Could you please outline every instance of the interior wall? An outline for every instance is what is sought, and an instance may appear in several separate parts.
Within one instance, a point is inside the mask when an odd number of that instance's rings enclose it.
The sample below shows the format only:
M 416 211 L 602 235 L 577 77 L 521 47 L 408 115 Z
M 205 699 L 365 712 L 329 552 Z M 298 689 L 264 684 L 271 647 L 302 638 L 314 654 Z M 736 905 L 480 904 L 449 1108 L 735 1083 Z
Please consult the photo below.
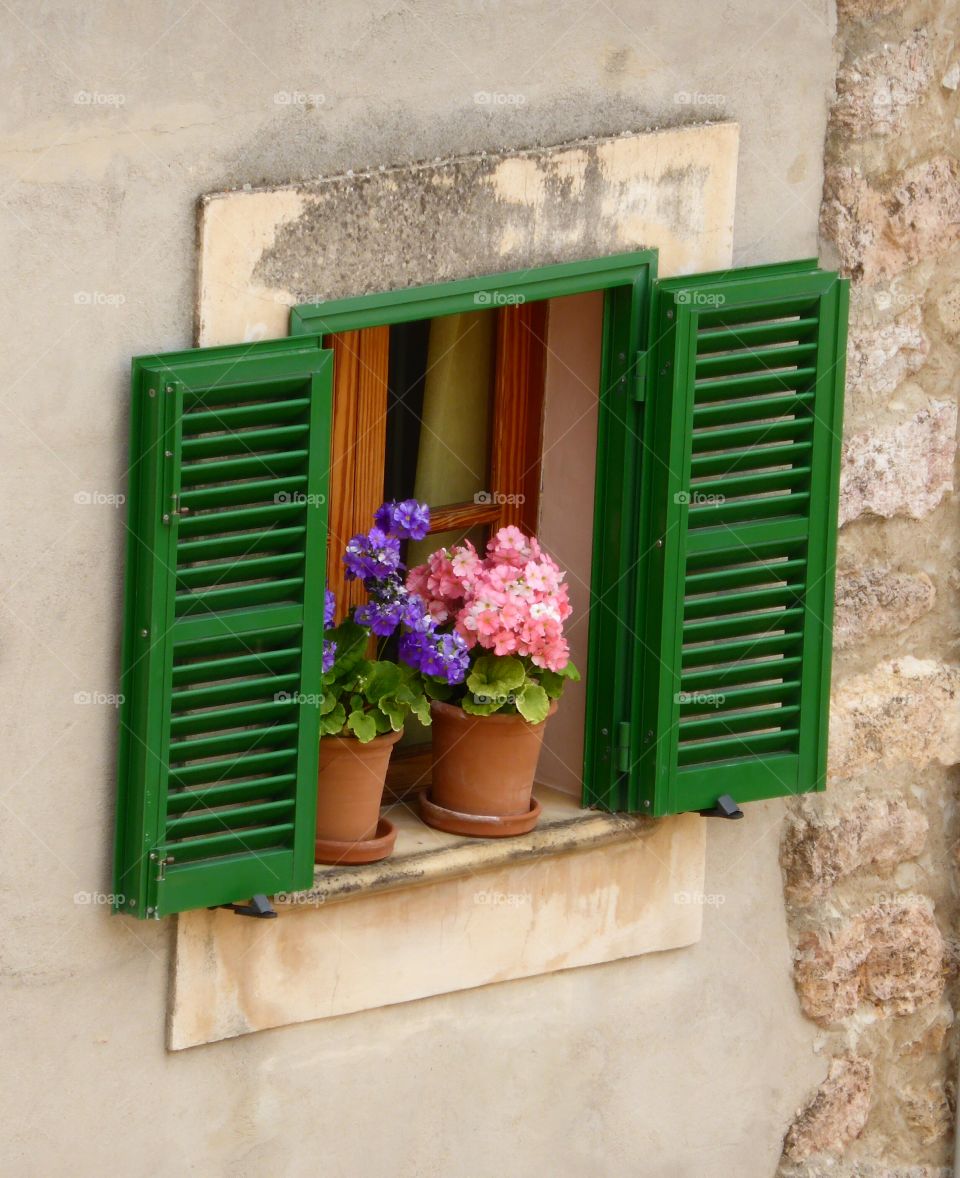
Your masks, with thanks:
M 588 645 L 597 427 L 604 296 L 601 291 L 551 300 L 548 313 L 539 531 L 540 542 L 566 572 L 573 613 L 565 626 L 573 661 L 581 672 L 582 681 L 566 685 L 557 715 L 548 723 L 536 779 L 579 797 L 582 781 Z

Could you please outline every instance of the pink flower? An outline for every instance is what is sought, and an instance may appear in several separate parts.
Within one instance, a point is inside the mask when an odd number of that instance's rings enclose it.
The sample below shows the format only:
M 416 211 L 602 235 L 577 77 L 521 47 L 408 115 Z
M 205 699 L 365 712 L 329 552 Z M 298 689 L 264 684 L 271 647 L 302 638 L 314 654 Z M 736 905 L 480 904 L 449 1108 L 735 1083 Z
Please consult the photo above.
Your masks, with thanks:
M 537 541 L 512 525 L 500 529 L 487 545 L 486 556 L 480 557 L 470 542 L 431 553 L 425 565 L 417 566 L 408 573 L 407 589 L 420 595 L 432 617 L 441 622 L 449 621 L 471 649 L 477 645 L 501 655 L 516 654 L 529 657 L 536 666 L 562 671 L 569 659 L 569 647 L 563 636 L 563 623 L 571 612 L 567 585 L 556 562 L 542 551 Z

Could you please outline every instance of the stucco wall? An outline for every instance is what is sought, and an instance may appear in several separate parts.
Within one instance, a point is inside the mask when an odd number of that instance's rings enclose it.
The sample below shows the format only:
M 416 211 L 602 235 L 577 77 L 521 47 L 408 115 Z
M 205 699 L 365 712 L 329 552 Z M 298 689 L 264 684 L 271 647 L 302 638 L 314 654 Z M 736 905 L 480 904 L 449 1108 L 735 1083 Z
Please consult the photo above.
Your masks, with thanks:
M 169 1057 L 162 1048 L 171 927 L 110 919 L 106 907 L 74 899 L 109 891 L 116 713 L 107 697 L 116 691 L 123 525 L 113 498 L 125 490 L 128 362 L 132 353 L 189 346 L 193 328 L 195 203 L 202 193 L 235 185 L 278 182 L 400 162 L 718 116 L 742 123 L 737 232 L 738 262 L 814 254 L 827 91 L 833 72 L 830 5 L 817 2 L 788 7 L 747 0 L 707 6 L 697 0 L 618 7 L 564 3 L 275 4 L 85 5 L 14 2 L 0 14 L 3 79 L 0 222 L 5 249 L 2 452 L 4 493 L 3 696 L 4 1103 L 8 1170 L 19 1175 L 74 1173 L 293 1175 L 623 1174 L 767 1178 L 797 1103 L 825 1073 L 793 995 L 777 851 L 781 806 L 757 804 L 746 823 L 710 828 L 707 894 L 724 898 L 707 909 L 705 939 L 694 948 L 273 1032 Z

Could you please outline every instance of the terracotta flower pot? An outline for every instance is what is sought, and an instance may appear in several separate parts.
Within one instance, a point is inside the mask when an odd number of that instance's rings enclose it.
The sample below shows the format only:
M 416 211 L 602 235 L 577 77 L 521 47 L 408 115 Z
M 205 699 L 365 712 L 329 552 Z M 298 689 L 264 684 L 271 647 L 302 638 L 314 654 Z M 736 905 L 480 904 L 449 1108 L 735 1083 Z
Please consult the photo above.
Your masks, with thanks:
M 364 744 L 352 737 L 326 736 L 320 739 L 316 831 L 317 862 L 359 862 L 372 860 L 345 856 L 340 848 L 331 848 L 323 844 L 351 845 L 382 841 L 383 832 L 379 813 L 387 769 L 393 747 L 402 734 L 392 731 Z M 386 857 L 382 853 L 374 858 Z
M 469 833 L 494 834 L 522 833 L 534 825 L 539 812 L 532 802 L 532 789 L 547 720 L 533 726 L 519 715 L 501 714 L 483 717 L 466 714 L 461 708 L 434 700 L 431 704 L 432 719 L 433 767 L 428 801 L 432 807 L 427 818 L 431 825 L 442 825 L 437 816 L 438 807 L 459 815 L 521 819 L 530 816 L 533 821 L 511 822 L 498 831 L 482 824 Z M 556 711 L 557 702 L 553 700 L 547 718 Z M 455 833 L 464 833 L 464 823 L 459 821 Z

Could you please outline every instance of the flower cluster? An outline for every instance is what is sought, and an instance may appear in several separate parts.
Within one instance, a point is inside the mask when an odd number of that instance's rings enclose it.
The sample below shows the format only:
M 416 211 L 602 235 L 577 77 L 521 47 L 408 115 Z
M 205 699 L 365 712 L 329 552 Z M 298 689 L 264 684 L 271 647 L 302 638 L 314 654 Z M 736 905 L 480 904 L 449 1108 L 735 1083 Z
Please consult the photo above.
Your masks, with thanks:
M 542 551 L 537 541 L 511 526 L 500 529 L 487 545 L 486 555 L 482 558 L 470 543 L 435 551 L 426 563 L 411 570 L 405 585 L 423 600 L 429 617 L 437 624 L 453 621 L 453 636 L 461 637 L 469 649 L 478 645 L 498 655 L 529 656 L 534 666 L 561 672 L 569 663 L 569 647 L 563 635 L 563 623 L 571 613 L 566 582 L 556 563 Z
M 328 630 L 333 628 L 335 620 L 335 595 L 328 587 L 325 591 L 324 616 L 324 629 Z M 323 643 L 322 670 L 325 674 L 331 670 L 336 657 L 337 645 L 335 641 L 325 639 Z
M 423 539 L 429 528 L 429 507 L 412 500 L 385 502 L 376 513 L 374 526 L 367 532 L 352 537 L 346 547 L 344 558 L 348 579 L 361 579 L 369 597 L 367 603 L 358 607 L 354 614 L 355 622 L 370 629 L 379 638 L 389 638 L 399 629 L 399 657 L 403 662 L 424 674 L 455 684 L 463 682 L 468 669 L 468 644 L 460 634 L 439 634 L 436 620 L 427 611 L 421 598 L 405 588 L 401 577 L 400 540 Z M 332 624 L 333 612 L 330 608 L 328 618 L 325 612 L 325 628 Z M 329 669 L 325 644 L 324 671 Z

